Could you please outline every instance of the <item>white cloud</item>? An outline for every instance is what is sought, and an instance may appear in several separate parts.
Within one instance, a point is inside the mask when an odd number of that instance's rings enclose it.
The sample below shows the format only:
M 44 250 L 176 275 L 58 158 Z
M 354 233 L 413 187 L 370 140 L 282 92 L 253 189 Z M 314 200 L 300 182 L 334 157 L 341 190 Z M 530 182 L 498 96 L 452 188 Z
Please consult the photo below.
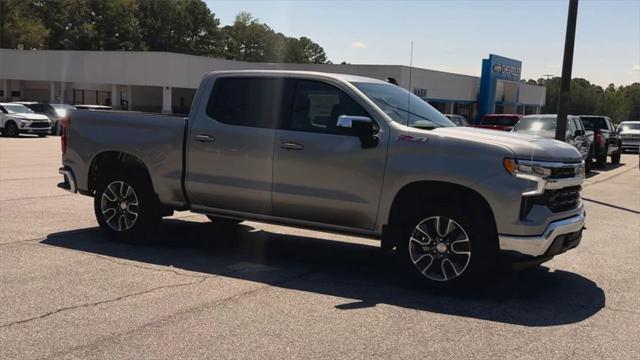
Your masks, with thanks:
M 632 71 L 640 71 L 640 64 L 637 64 L 632 67 Z
M 356 42 L 352 42 L 351 45 L 352 48 L 366 48 L 367 46 L 367 45 L 361 42 L 355 41 Z

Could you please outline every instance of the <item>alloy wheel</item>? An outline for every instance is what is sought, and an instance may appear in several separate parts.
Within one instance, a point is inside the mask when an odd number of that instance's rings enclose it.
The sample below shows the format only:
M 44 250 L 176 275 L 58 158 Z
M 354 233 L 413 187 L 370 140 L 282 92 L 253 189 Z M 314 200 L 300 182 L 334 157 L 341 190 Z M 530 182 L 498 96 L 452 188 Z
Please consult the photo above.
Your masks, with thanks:
M 101 197 L 101 211 L 105 221 L 111 229 L 119 232 L 131 229 L 135 224 L 138 217 L 139 205 L 138 198 L 133 188 L 122 181 L 113 181 L 104 190 Z
M 465 230 L 459 223 L 447 217 L 441 216 L 432 216 L 421 221 L 416 225 L 411 235 L 408 248 L 411 261 L 422 275 L 434 281 L 450 281 L 462 275 L 469 265 L 471 256 L 471 243 Z

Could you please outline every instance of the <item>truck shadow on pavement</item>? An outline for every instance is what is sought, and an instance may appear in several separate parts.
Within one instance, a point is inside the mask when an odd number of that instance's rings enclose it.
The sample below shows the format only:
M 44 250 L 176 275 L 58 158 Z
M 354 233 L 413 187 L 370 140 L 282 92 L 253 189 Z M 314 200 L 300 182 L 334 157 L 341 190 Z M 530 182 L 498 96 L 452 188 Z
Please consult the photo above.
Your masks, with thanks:
M 496 278 L 488 288 L 460 294 L 438 294 L 422 289 L 394 266 L 392 254 L 382 252 L 375 246 L 269 232 L 242 224 L 234 230 L 224 230 L 210 223 L 200 223 L 177 220 L 165 220 L 161 228 L 161 234 L 154 244 L 134 245 L 115 243 L 106 240 L 98 228 L 93 228 L 50 234 L 41 244 L 78 251 L 123 262 L 135 260 L 137 266 L 147 266 L 152 269 L 163 265 L 177 271 L 197 272 L 204 276 L 219 276 L 262 283 L 277 287 L 350 299 L 334 307 L 341 310 L 360 309 L 385 304 L 410 309 L 534 327 L 551 326 L 580 322 L 592 316 L 605 306 L 605 293 L 593 281 L 574 273 L 542 267 Z

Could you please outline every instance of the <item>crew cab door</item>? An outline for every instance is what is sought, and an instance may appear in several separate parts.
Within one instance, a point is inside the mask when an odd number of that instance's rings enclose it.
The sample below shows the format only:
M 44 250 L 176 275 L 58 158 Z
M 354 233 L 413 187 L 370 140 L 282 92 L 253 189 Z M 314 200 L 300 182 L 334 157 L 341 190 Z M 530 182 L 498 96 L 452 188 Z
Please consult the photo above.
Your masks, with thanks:
M 210 208 L 270 215 L 272 211 L 271 198 L 274 141 L 276 129 L 280 120 L 285 96 L 286 80 L 279 78 L 239 76 L 220 76 L 215 78 L 208 100 L 202 99 L 195 119 L 193 119 L 187 140 L 187 170 L 186 184 L 188 197 L 194 209 L 203 210 Z
M 359 137 L 341 134 L 336 131 L 337 120 L 340 115 L 363 116 L 371 117 L 364 106 L 347 93 L 348 89 L 326 82 L 299 79 L 295 81 L 295 89 L 292 109 L 282 128 L 276 133 L 273 180 L 273 208 L 276 216 L 318 223 L 365 229 L 372 229 L 375 225 L 386 159 L 387 142 L 381 129 L 378 134 L 380 138 L 377 147 L 363 148 Z

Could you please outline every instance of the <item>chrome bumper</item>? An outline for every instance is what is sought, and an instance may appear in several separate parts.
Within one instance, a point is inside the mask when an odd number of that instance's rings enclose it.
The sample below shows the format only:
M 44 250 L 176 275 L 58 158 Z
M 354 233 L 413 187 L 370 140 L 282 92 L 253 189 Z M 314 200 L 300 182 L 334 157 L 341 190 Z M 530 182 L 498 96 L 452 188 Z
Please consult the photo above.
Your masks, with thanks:
M 58 173 L 64 176 L 64 182 L 58 184 L 58 187 L 69 191 L 73 193 L 77 193 L 77 187 L 74 175 L 72 171 L 70 169 L 66 168 L 60 168 Z
M 540 256 L 545 254 L 555 239 L 559 236 L 580 231 L 584 228 L 586 213 L 583 211 L 582 213 L 567 219 L 556 221 L 549 224 L 542 235 L 534 236 L 521 236 L 499 235 L 499 245 L 501 250 L 510 251 L 515 251 L 525 255 Z

